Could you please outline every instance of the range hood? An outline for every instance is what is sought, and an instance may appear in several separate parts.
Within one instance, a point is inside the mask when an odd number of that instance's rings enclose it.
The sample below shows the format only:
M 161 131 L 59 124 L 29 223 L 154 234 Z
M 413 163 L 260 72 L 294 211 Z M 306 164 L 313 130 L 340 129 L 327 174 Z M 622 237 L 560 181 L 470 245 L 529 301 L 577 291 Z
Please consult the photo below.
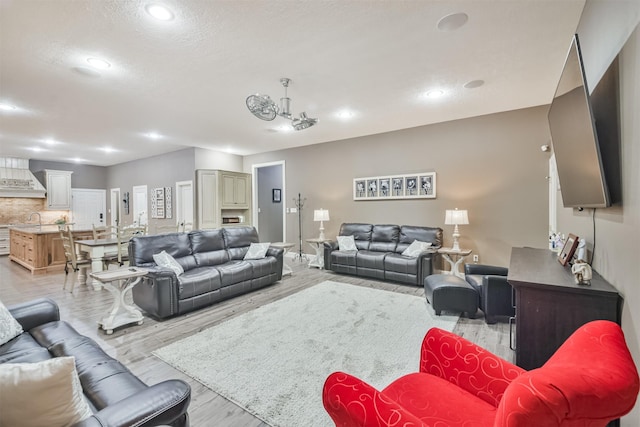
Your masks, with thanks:
M 41 198 L 45 197 L 46 190 L 44 187 L 31 172 L 28 167 L 29 163 L 28 159 L 5 157 L 0 157 L 0 197 Z

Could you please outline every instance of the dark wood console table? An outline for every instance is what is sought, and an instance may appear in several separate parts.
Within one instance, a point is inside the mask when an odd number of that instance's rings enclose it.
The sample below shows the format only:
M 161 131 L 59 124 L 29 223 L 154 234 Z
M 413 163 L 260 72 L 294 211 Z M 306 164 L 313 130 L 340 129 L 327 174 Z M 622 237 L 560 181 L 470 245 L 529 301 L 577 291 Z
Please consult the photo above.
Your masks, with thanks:
M 516 291 L 516 365 L 528 370 L 542 366 L 565 340 L 580 326 L 590 321 L 600 319 L 615 321 L 620 325 L 621 319 L 622 299 L 617 290 L 594 271 L 590 287 L 576 284 L 569 265 L 563 267 L 557 260 L 557 254 L 546 249 L 522 248 L 512 248 L 508 277 L 508 281 Z

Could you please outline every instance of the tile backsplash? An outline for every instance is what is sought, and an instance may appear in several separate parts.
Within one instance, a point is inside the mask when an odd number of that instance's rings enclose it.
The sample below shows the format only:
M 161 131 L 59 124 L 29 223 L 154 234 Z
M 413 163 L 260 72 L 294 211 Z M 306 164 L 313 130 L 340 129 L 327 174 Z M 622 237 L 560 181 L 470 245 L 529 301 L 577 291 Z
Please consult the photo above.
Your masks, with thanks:
M 46 199 L 32 198 L 0 198 L 0 224 L 23 224 L 28 223 L 27 219 L 30 213 L 35 212 L 41 213 L 42 224 L 52 224 L 63 216 L 69 216 L 69 211 L 49 211 L 44 209 Z M 29 223 L 36 223 L 39 221 L 35 215 Z

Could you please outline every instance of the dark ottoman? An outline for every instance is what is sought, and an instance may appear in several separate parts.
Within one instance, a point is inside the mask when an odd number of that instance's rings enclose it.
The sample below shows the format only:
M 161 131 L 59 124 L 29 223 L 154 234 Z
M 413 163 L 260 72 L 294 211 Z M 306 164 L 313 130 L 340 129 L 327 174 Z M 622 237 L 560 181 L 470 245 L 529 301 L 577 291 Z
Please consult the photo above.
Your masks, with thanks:
M 479 305 L 479 296 L 476 290 L 472 287 L 464 280 L 454 275 L 445 274 L 428 275 L 424 282 L 424 286 L 426 298 L 431 305 L 437 315 L 441 314 L 442 310 L 466 313 L 468 318 L 474 318 Z

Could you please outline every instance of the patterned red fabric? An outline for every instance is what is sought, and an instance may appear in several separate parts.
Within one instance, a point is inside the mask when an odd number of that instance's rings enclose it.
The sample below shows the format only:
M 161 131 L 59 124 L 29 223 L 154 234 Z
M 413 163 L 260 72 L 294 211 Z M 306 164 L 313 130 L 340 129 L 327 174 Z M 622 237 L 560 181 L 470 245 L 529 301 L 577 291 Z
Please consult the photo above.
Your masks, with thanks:
M 423 426 L 428 427 L 539 427 L 543 426 L 582 427 L 604 427 L 608 422 L 629 412 L 635 404 L 640 387 L 638 373 L 625 342 L 623 332 L 617 324 L 607 321 L 595 321 L 582 326 L 565 342 L 543 367 L 528 372 L 451 333 L 435 328 L 430 330 L 423 341 L 420 364 L 420 372 L 403 376 L 381 391 L 352 376 L 340 372 L 330 375 L 324 386 L 323 401 L 326 410 L 339 427 Z

